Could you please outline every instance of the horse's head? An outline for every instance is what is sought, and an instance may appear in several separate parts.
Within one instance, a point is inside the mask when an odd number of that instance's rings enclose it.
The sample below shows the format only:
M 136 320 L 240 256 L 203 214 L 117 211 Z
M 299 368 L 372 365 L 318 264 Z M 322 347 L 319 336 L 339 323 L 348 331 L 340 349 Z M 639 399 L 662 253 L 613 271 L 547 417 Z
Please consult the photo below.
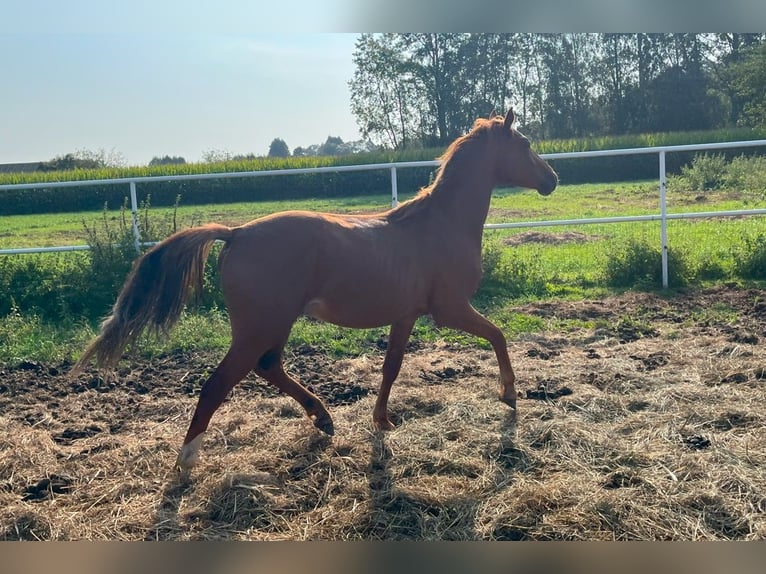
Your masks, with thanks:
M 499 116 L 490 118 L 489 142 L 493 163 L 494 173 L 498 186 L 515 187 L 523 187 L 537 190 L 542 195 L 548 195 L 555 189 L 558 183 L 558 178 L 555 172 L 531 147 L 530 141 L 513 127 L 515 116 L 511 108 L 503 119 Z

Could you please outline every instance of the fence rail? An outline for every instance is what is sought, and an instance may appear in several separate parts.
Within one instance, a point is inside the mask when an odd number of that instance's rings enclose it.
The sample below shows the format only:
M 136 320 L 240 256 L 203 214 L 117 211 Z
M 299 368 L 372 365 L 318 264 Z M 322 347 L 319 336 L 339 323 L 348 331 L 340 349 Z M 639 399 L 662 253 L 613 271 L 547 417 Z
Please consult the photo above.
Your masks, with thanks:
M 749 147 L 766 146 L 766 140 L 743 141 L 607 150 L 540 154 L 545 160 L 648 154 L 657 154 L 659 161 L 659 214 L 616 217 L 574 219 L 485 224 L 485 229 L 524 228 L 609 223 L 660 221 L 661 225 L 662 287 L 668 287 L 668 251 L 667 224 L 669 220 L 680 219 L 766 215 L 766 209 L 681 213 L 667 213 L 666 196 L 666 178 L 665 159 L 667 153 L 695 151 L 709 151 Z M 287 176 L 304 174 L 378 170 L 389 170 L 391 177 L 391 206 L 398 206 L 397 170 L 420 167 L 436 167 L 441 163 L 437 160 L 424 161 L 383 163 L 361 165 L 309 168 L 164 176 L 143 176 L 137 177 L 79 181 L 0 185 L 0 190 L 78 187 L 101 185 L 127 185 L 130 191 L 132 224 L 137 250 L 141 246 L 138 227 L 138 204 L 136 194 L 136 183 L 235 178 L 248 178 L 270 176 Z M 51 252 L 62 252 L 88 250 L 89 245 L 70 245 L 66 246 L 0 249 L 0 255 L 12 255 Z

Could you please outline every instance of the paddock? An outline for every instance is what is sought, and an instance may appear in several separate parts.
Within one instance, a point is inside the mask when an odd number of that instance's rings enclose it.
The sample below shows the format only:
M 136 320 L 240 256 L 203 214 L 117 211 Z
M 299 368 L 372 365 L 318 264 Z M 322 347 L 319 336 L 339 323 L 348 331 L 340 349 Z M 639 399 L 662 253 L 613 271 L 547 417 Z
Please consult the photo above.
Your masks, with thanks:
M 520 305 L 519 312 L 556 322 L 560 327 L 508 342 L 517 375 L 518 413 L 497 401 L 497 367 L 492 349 L 474 345 L 411 342 L 389 409 L 397 428 L 387 433 L 376 432 L 368 415 L 374 403 L 387 332 L 360 357 L 335 358 L 308 346 L 286 349 L 286 369 L 304 380 L 326 403 L 336 424 L 333 438 L 317 431 L 296 403 L 250 374 L 221 407 L 208 432 L 206 450 L 190 480 L 174 471 L 178 437 L 185 429 L 204 378 L 221 358 L 216 353 L 174 354 L 149 362 L 133 357 L 120 363 L 116 380 L 103 380 L 93 368 L 73 379 L 68 376 L 71 365 L 28 362 L 4 370 L 0 379 L 0 540 L 16 540 L 753 540 L 766 538 L 766 348 L 766 304 L 762 291 L 730 285 L 671 295 L 631 293 L 575 302 L 545 301 Z

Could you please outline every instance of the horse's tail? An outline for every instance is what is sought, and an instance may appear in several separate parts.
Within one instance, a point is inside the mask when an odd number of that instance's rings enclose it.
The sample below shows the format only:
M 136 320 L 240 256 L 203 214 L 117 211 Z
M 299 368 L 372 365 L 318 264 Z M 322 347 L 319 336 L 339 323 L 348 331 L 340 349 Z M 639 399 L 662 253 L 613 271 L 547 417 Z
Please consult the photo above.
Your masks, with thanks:
M 180 231 L 157 244 L 136 260 L 112 309 L 112 314 L 103 321 L 100 331 L 71 371 L 77 373 L 94 357 L 98 366 L 109 369 L 116 365 L 126 346 L 133 343 L 148 326 L 156 332 L 167 333 L 177 321 L 192 291 L 201 292 L 206 261 L 214 240 L 228 241 L 232 237 L 233 229 L 222 225 L 210 224 Z

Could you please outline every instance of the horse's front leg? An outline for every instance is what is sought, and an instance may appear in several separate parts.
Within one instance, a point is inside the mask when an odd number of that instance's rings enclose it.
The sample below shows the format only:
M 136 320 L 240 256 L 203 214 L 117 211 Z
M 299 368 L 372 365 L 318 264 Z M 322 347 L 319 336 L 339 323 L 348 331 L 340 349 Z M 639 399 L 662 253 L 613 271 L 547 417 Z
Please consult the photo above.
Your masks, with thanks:
M 515 376 L 509 356 L 505 337 L 500 329 L 474 309 L 468 302 L 463 306 L 436 311 L 433 315 L 434 319 L 438 325 L 464 331 L 468 333 L 486 339 L 491 345 L 496 355 L 499 367 L 501 384 L 500 395 L 500 400 L 515 409 L 517 398 L 515 386 Z
M 404 319 L 392 324 L 389 337 L 387 350 L 382 369 L 383 377 L 373 412 L 373 421 L 376 428 L 380 430 L 393 430 L 395 427 L 388 417 L 388 401 L 392 385 L 399 374 L 406 346 L 417 316 Z

